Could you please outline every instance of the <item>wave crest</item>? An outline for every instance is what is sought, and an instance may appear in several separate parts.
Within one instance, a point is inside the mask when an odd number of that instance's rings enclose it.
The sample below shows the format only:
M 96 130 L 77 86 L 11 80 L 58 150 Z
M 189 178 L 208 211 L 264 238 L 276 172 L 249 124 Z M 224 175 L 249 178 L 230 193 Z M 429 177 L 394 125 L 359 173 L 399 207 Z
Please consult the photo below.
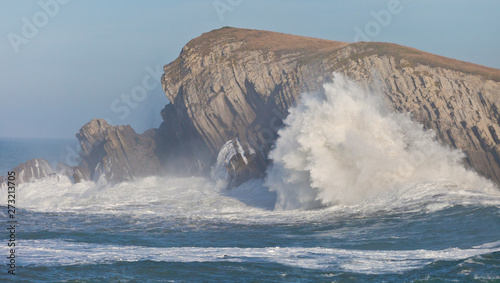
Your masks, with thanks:
M 314 208 L 334 204 L 354 204 L 392 190 L 414 184 L 430 182 L 458 183 L 462 187 L 481 189 L 494 187 L 489 181 L 466 169 L 462 164 L 464 153 L 444 146 L 437 142 L 433 131 L 423 129 L 422 125 L 410 119 L 409 115 L 392 112 L 386 107 L 381 95 L 368 92 L 356 83 L 334 73 L 334 83 L 324 84 L 324 93 L 304 94 L 299 105 L 291 109 L 289 115 L 285 121 L 285 127 L 278 132 L 279 136 L 274 149 L 269 154 L 274 163 L 268 170 L 266 185 L 278 195 L 276 209 Z

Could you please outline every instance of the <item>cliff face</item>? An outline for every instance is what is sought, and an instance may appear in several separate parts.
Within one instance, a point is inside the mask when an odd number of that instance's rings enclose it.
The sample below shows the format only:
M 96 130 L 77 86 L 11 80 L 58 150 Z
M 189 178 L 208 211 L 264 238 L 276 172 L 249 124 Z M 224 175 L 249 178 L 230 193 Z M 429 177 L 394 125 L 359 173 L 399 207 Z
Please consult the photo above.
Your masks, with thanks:
M 169 160 L 179 160 L 184 169 L 193 172 L 207 172 L 215 160 L 219 149 L 228 141 L 237 137 L 242 145 L 253 149 L 256 153 L 255 162 L 263 173 L 268 162 L 267 155 L 276 137 L 276 133 L 287 114 L 288 109 L 297 102 L 301 93 L 320 90 L 323 83 L 331 81 L 333 71 L 338 72 L 382 93 L 394 110 L 409 113 L 427 128 L 435 131 L 440 142 L 465 151 L 467 162 L 481 174 L 500 184 L 500 141 L 499 136 L 500 70 L 485 67 L 442 57 L 398 45 L 381 43 L 345 43 L 260 31 L 229 28 L 222 28 L 205 34 L 189 42 L 176 60 L 165 66 L 162 81 L 165 92 L 171 103 L 161 112 L 164 122 L 160 128 L 162 160 L 169 164 Z
M 74 167 L 61 163 L 57 164 L 56 171 L 45 159 L 33 159 L 26 162 L 13 169 L 16 174 L 16 184 L 21 184 L 51 177 L 58 178 L 57 174 L 66 176 L 76 183 L 89 180 L 98 181 L 102 178 L 109 182 L 119 182 L 158 174 L 162 169 L 157 152 L 158 137 L 157 130 L 153 129 L 147 131 L 141 135 L 137 134 L 130 126 L 111 126 L 103 119 L 93 119 L 81 128 L 76 136 L 80 143 L 81 148 L 79 165 Z M 1 175 L 0 180 L 1 185 L 5 184 L 6 178 Z
M 394 109 L 398 111 L 411 113 L 413 118 L 423 124 L 425 128 L 434 130 L 440 141 L 454 148 L 462 149 L 467 157 L 467 163 L 477 170 L 476 171 L 500 184 L 500 141 L 498 137 L 499 131 L 500 84 L 490 78 L 496 78 L 493 73 L 491 77 L 465 73 L 440 66 L 432 66 L 419 64 L 413 65 L 406 60 L 385 56 L 371 55 L 356 61 L 349 62 L 343 69 L 344 73 L 357 80 L 374 80 L 380 82 L 380 89 Z

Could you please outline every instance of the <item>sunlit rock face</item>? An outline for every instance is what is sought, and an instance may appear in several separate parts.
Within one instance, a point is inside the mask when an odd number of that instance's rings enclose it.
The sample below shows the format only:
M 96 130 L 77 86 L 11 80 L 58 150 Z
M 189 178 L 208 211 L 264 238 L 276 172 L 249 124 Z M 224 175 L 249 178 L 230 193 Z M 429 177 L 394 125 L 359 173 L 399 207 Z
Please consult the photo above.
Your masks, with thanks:
M 161 112 L 164 121 L 159 130 L 161 159 L 165 164 L 174 163 L 179 171 L 208 172 L 217 159 L 220 148 L 228 141 L 235 138 L 255 149 L 254 161 L 259 175 L 264 174 L 268 164 L 268 154 L 277 136 L 277 132 L 290 107 L 296 104 L 303 92 L 322 91 L 322 84 L 333 80 L 333 72 L 340 73 L 360 83 L 370 90 L 384 96 L 388 106 L 395 111 L 408 113 L 426 128 L 434 130 L 439 141 L 451 147 L 461 149 L 466 155 L 466 162 L 480 173 L 496 182 L 500 183 L 500 141 L 499 137 L 500 70 L 485 67 L 430 54 L 414 49 L 393 44 L 369 42 L 347 43 L 316 39 L 264 31 L 229 28 L 224 28 L 209 32 L 191 41 L 185 46 L 177 59 L 165 66 L 162 81 L 164 90 L 171 103 Z

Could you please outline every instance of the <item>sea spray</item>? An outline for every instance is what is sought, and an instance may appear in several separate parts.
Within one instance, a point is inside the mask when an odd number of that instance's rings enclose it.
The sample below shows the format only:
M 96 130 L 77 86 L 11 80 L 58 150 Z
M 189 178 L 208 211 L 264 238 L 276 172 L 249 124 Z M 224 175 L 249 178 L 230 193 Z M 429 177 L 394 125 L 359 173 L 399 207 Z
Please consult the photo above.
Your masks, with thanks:
M 268 170 L 266 184 L 270 190 L 277 193 L 276 209 L 314 208 L 334 204 L 354 204 L 369 199 L 396 189 L 409 188 L 418 189 L 418 185 L 430 182 L 457 183 L 462 188 L 482 189 L 493 186 L 490 182 L 470 171 L 466 170 L 462 164 L 464 156 L 462 152 L 448 148 L 437 142 L 433 131 L 424 129 L 408 115 L 390 111 L 381 95 L 367 91 L 357 84 L 338 74 L 334 74 L 334 81 L 324 85 L 324 93 L 303 94 L 301 101 L 296 107 L 291 109 L 284 128 L 278 132 L 279 137 L 274 148 L 270 154 L 273 164 Z

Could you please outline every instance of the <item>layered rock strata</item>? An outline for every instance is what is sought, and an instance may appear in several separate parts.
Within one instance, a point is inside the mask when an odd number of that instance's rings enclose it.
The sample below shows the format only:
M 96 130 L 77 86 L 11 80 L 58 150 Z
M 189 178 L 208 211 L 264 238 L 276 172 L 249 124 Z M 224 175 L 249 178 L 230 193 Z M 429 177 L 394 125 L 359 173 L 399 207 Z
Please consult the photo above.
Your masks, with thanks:
M 188 43 L 175 61 L 165 66 L 162 81 L 164 90 L 171 103 L 162 112 L 164 123 L 159 128 L 165 147 L 176 152 L 176 157 L 185 156 L 182 162 L 191 171 L 206 172 L 214 162 L 221 147 L 229 140 L 237 138 L 257 150 L 256 159 L 262 174 L 268 164 L 267 155 L 276 137 L 277 132 L 290 107 L 295 105 L 303 92 L 321 91 L 322 84 L 331 81 L 334 72 L 339 72 L 384 95 L 389 105 L 396 111 L 409 113 L 426 128 L 434 130 L 440 142 L 464 151 L 467 157 L 466 162 L 481 174 L 500 184 L 500 141 L 499 136 L 500 70 L 485 67 L 430 54 L 414 49 L 387 43 L 360 42 L 352 44 L 262 31 L 228 28 L 224 28 L 204 34 Z M 169 155 L 165 154 L 165 159 L 168 164 Z

